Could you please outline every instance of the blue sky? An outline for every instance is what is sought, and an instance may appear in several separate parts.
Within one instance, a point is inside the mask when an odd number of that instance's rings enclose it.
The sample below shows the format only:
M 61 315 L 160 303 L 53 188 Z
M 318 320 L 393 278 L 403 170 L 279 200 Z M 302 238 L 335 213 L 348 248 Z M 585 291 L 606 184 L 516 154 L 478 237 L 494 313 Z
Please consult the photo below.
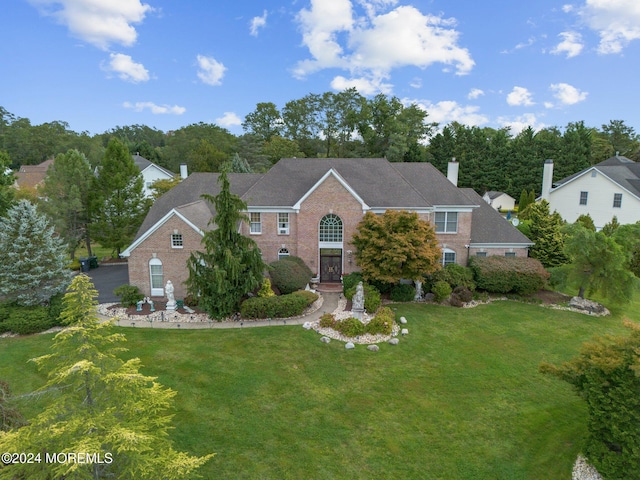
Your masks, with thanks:
M 235 134 L 242 134 L 241 121 L 260 102 L 274 102 L 278 107 L 307 94 L 341 90 L 355 85 L 366 97 L 382 92 L 425 107 L 431 121 L 494 127 L 510 126 L 515 134 L 528 124 L 537 129 L 582 120 L 593 128 L 620 118 L 640 133 L 639 103 L 640 43 L 640 0 L 517 1 L 513 0 L 312 0 L 257 1 L 163 0 L 4 0 L 0 22 L 0 105 L 17 116 L 28 118 L 35 124 L 56 120 L 66 121 L 73 130 L 99 133 L 119 125 L 143 124 L 166 131 L 199 122 L 215 123 Z

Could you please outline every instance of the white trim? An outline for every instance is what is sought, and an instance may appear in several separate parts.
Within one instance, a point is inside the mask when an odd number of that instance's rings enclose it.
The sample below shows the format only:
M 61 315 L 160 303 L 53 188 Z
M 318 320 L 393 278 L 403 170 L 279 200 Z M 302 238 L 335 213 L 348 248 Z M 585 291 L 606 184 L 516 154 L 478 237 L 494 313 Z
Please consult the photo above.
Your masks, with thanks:
M 164 267 L 163 262 L 159 259 L 155 257 L 149 259 L 148 264 L 147 263 L 148 268 L 150 284 L 150 292 L 151 296 L 164 296 Z M 160 282 L 162 286 L 158 288 L 153 288 L 153 275 L 151 271 L 151 266 L 161 266 L 161 282 Z
M 434 207 L 422 207 L 418 208 L 408 207 L 375 207 L 370 209 L 370 211 L 375 214 L 384 214 L 387 210 L 396 211 L 407 211 L 411 213 L 424 214 L 430 214 L 434 212 Z
M 364 201 L 346 181 L 331 167 L 318 181 L 294 204 L 293 208 L 299 211 L 303 202 L 330 176 L 332 175 L 361 205 L 363 210 L 363 213 L 371 209 Z
M 134 249 L 138 247 L 143 242 L 153 234 L 173 216 L 175 215 L 202 236 L 204 236 L 204 231 L 199 228 L 174 208 L 151 227 L 120 254 L 120 257 L 129 257 Z
M 299 209 L 296 209 L 290 206 L 275 207 L 273 206 L 266 207 L 254 206 L 247 206 L 247 213 L 299 213 Z
M 450 205 L 442 205 L 438 206 L 434 206 L 433 209 L 434 212 L 458 212 L 462 213 L 469 212 L 473 212 L 474 209 L 480 207 L 479 205 L 475 205 L 471 206 L 467 205 L 463 206 Z
M 517 248 L 526 248 L 534 245 L 533 241 L 528 243 L 522 243 L 518 244 L 512 243 L 470 243 L 468 248 L 475 248 L 494 249 Z

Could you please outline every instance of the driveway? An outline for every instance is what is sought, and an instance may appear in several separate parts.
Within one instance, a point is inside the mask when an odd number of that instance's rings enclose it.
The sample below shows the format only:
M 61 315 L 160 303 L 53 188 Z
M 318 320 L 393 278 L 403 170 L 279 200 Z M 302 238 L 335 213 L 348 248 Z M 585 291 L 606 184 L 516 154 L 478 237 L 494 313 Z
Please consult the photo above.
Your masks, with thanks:
M 115 303 L 119 302 L 119 298 L 113 294 L 113 290 L 118 287 L 129 282 L 128 273 L 128 268 L 127 264 L 119 264 L 115 265 L 102 265 L 96 269 L 91 269 L 88 273 L 99 293 L 98 300 L 99 303 Z

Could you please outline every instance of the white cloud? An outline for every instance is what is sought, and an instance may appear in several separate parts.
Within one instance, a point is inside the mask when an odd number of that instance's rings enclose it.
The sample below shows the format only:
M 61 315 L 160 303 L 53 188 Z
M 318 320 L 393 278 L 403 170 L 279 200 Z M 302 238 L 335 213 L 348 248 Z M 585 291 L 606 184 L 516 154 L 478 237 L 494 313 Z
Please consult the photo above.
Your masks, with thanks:
M 383 82 L 383 78 L 367 78 L 363 77 L 359 78 L 352 78 L 348 79 L 342 76 L 337 76 L 331 81 L 331 86 L 334 90 L 341 91 L 346 89 L 355 87 L 360 94 L 365 95 L 374 95 L 378 93 L 390 94 L 392 91 L 392 85 Z
M 128 81 L 133 83 L 146 82 L 150 78 L 148 70 L 142 64 L 134 62 L 131 56 L 118 53 L 111 53 L 108 67 L 104 67 L 105 70 L 116 73 L 122 80 Z
M 149 110 L 153 114 L 166 114 L 181 115 L 186 112 L 186 108 L 175 105 L 174 106 L 166 105 L 158 105 L 152 102 L 135 102 L 137 103 L 124 102 L 123 107 L 130 109 L 132 109 L 137 112 L 141 112 L 145 110 Z
M 259 29 L 266 26 L 267 16 L 267 12 L 265 9 L 262 16 L 257 16 L 252 19 L 250 25 L 250 34 L 257 37 Z
M 242 123 L 242 119 L 234 112 L 224 112 L 223 116 L 216 119 L 215 123 L 223 127 L 240 126 Z
M 579 12 L 589 27 L 598 33 L 600 37 L 598 52 L 602 54 L 620 53 L 631 41 L 640 39 L 640 3 L 636 0 L 586 0 L 585 5 L 580 8 Z
M 197 74 L 198 77 L 203 83 L 214 86 L 221 85 L 223 76 L 226 69 L 224 65 L 213 58 L 201 55 L 197 55 L 197 59 L 199 70 Z
M 555 48 L 551 50 L 551 53 L 559 55 L 566 54 L 566 58 L 571 58 L 579 55 L 582 51 L 584 46 L 582 40 L 582 36 L 576 32 L 569 31 L 560 33 L 559 36 L 563 39 Z
M 461 105 L 454 101 L 441 101 L 434 104 L 428 101 L 411 101 L 405 100 L 405 104 L 415 103 L 428 112 L 427 122 L 436 122 L 441 125 L 447 124 L 455 121 L 465 125 L 478 126 L 488 123 L 489 120 L 487 116 L 479 113 L 479 107 L 470 105 Z
M 137 0 L 29 0 L 31 4 L 39 8 L 42 14 L 53 17 L 61 24 L 66 26 L 72 35 L 105 50 L 113 43 L 129 46 L 135 44 L 137 37 L 137 32 L 132 25 L 143 21 L 148 11 L 154 11 L 152 7 Z
M 532 95 L 527 89 L 523 87 L 515 86 L 511 92 L 507 96 L 507 101 L 508 105 L 513 106 L 530 106 L 535 104 L 532 100 Z
M 535 114 L 531 113 L 527 113 L 516 117 L 498 117 L 497 123 L 503 127 L 509 127 L 512 134 L 516 135 L 528 127 L 531 127 L 535 132 L 547 127 L 544 123 L 540 122 Z
M 294 70 L 294 76 L 301 77 L 325 68 L 342 68 L 367 76 L 386 76 L 392 69 L 407 66 L 426 68 L 435 63 L 441 63 L 448 66 L 454 66 L 458 75 L 468 74 L 475 64 L 468 50 L 458 46 L 459 32 L 454 29 L 455 20 L 432 15 L 424 15 L 413 6 L 401 6 L 385 13 L 378 13 L 395 5 L 395 1 L 358 2 L 366 11 L 365 15 L 357 16 L 350 0 L 312 0 L 310 9 L 302 9 L 297 17 L 302 33 L 304 45 L 308 48 L 312 58 L 299 62 Z
M 550 85 L 550 90 L 554 91 L 554 97 L 559 100 L 561 104 L 566 105 L 572 105 L 581 102 L 585 100 L 588 94 L 587 92 L 583 92 L 573 86 L 566 83 L 559 83 Z
M 485 92 L 483 90 L 476 88 L 474 88 L 468 93 L 467 98 L 470 99 L 476 99 L 480 97 L 481 96 L 485 95 Z

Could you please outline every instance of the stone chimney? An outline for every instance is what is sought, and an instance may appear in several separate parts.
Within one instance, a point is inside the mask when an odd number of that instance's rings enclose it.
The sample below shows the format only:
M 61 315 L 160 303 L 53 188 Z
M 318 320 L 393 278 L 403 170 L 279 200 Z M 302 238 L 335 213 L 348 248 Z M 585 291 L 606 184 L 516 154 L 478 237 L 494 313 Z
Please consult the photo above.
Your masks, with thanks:
M 181 164 L 180 167 L 180 175 L 182 180 L 186 179 L 188 176 L 188 169 L 186 164 Z
M 542 189 L 541 198 L 548 201 L 549 199 L 549 194 L 552 187 L 553 179 L 553 169 L 554 167 L 553 160 L 547 159 L 544 164 L 542 184 Z
M 458 181 L 459 165 L 454 156 L 451 161 L 448 164 L 447 177 L 450 182 L 454 185 L 457 186 Z

